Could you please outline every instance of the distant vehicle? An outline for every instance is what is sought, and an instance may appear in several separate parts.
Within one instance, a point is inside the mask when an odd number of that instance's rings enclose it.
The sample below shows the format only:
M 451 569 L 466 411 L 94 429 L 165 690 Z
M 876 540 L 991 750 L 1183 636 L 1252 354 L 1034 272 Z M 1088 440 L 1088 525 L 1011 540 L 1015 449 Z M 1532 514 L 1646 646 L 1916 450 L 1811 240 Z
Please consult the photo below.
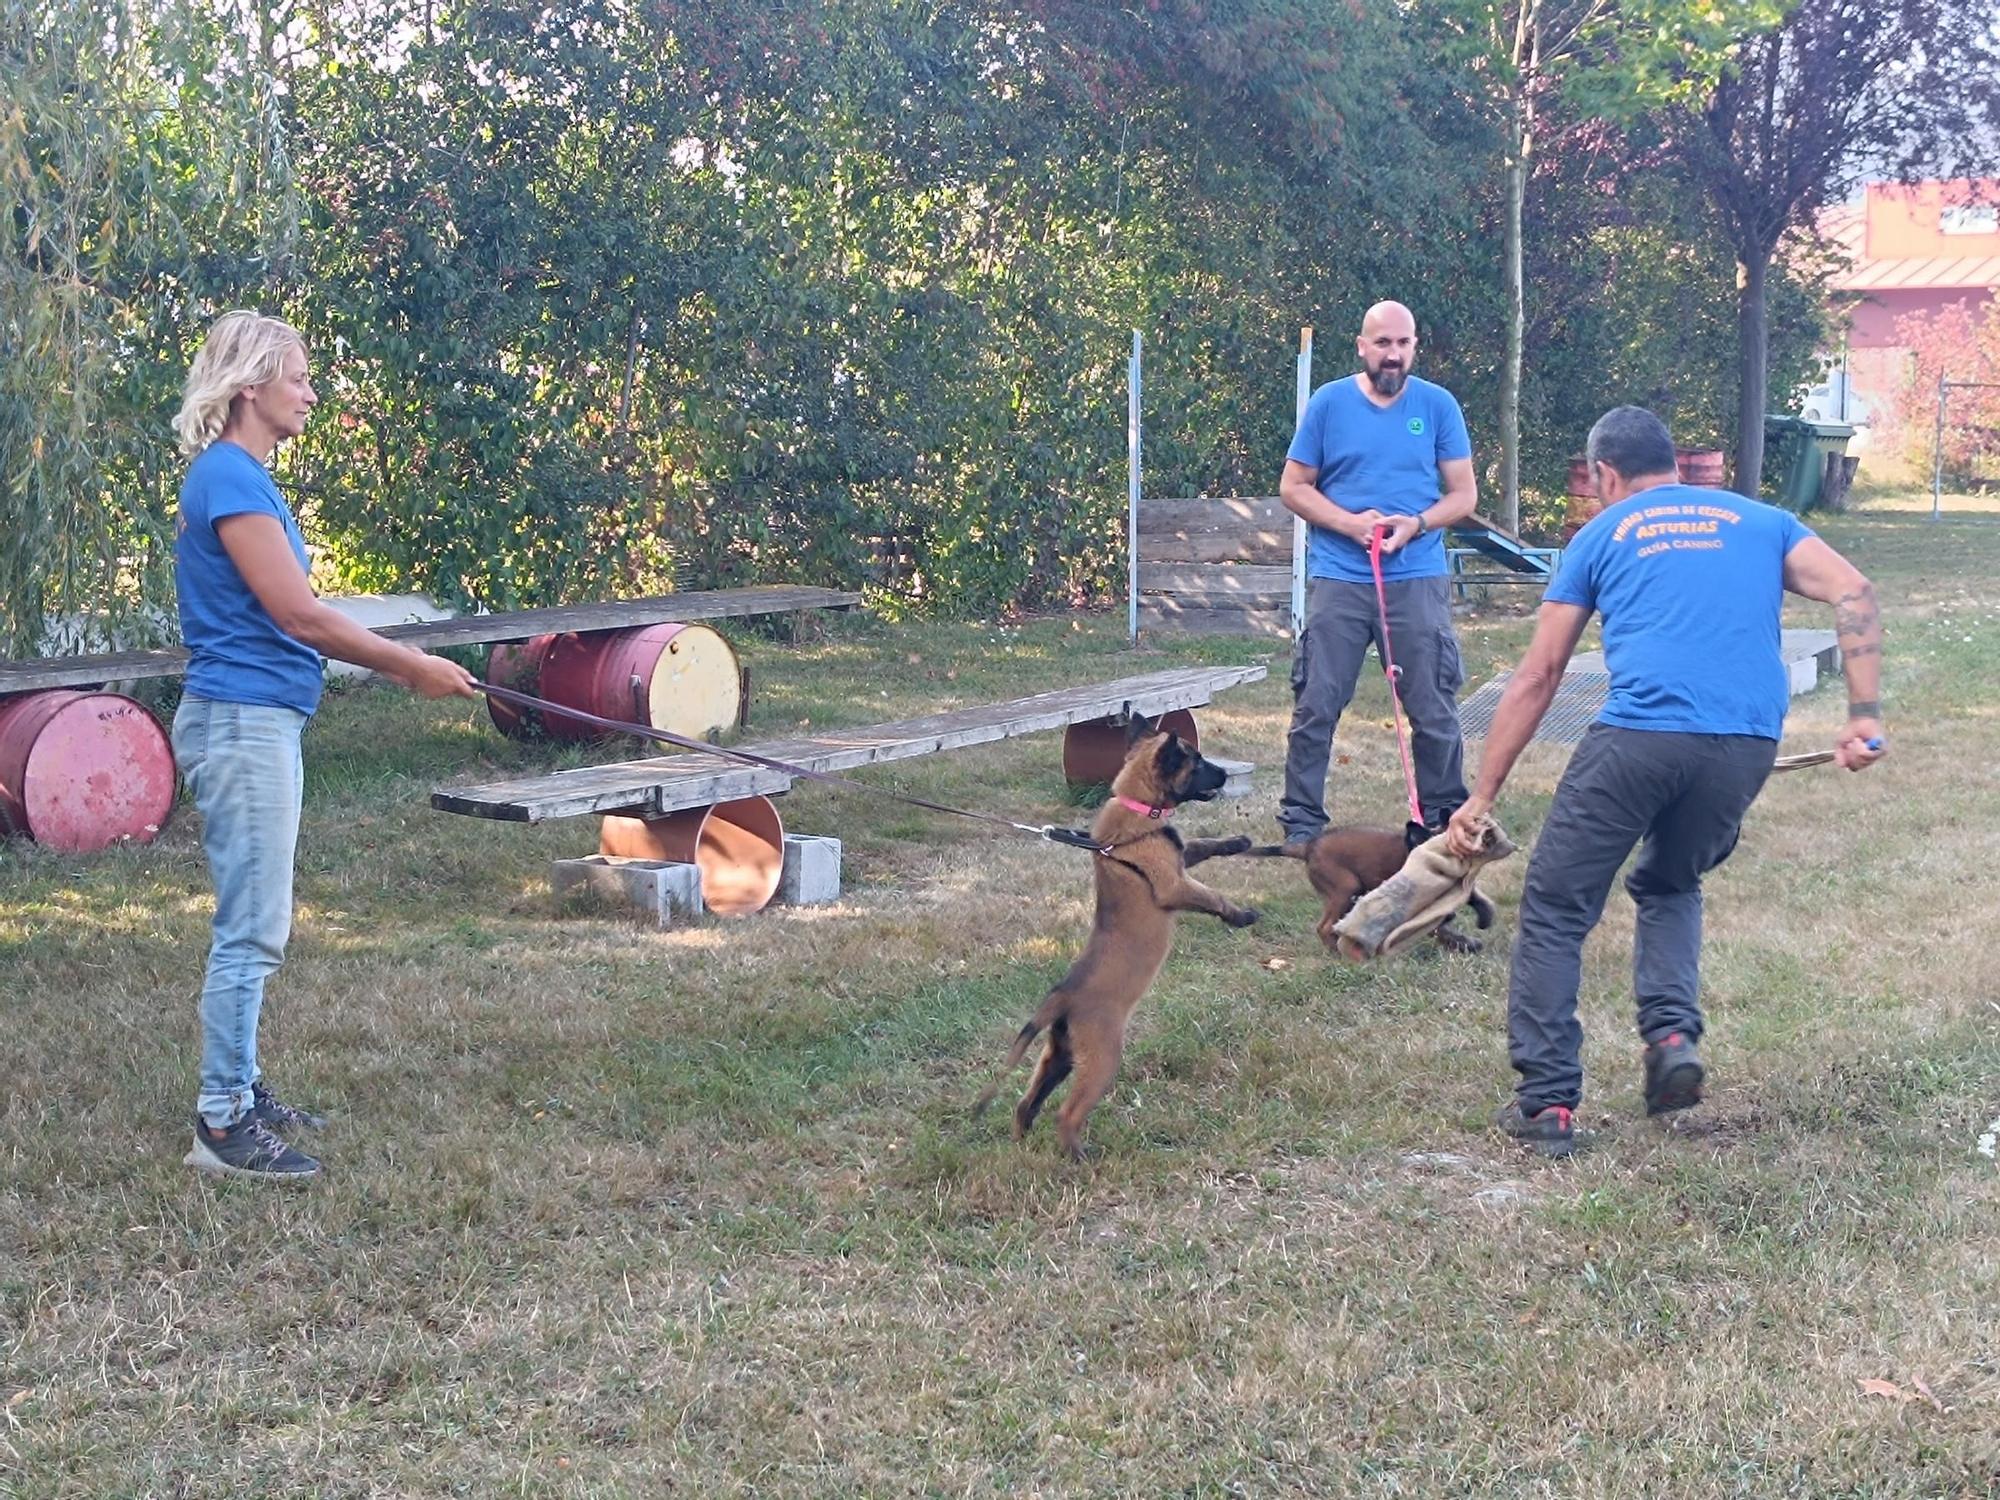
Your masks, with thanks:
M 1871 422 L 1872 405 L 1855 390 L 1848 376 L 1836 370 L 1825 380 L 1807 390 L 1802 398 L 1800 414 L 1805 420 L 1866 426 Z

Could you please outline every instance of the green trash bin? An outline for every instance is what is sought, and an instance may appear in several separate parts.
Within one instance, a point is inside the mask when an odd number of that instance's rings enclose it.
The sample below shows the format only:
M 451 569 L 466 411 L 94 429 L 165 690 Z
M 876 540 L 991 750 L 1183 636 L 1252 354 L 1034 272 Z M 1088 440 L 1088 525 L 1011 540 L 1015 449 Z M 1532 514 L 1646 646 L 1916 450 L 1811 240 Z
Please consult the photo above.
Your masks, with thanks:
M 1786 415 L 1767 414 L 1765 421 L 1765 489 L 1774 503 L 1794 512 L 1807 512 L 1819 504 L 1827 456 L 1844 452 L 1856 429 L 1851 424 L 1819 422 Z

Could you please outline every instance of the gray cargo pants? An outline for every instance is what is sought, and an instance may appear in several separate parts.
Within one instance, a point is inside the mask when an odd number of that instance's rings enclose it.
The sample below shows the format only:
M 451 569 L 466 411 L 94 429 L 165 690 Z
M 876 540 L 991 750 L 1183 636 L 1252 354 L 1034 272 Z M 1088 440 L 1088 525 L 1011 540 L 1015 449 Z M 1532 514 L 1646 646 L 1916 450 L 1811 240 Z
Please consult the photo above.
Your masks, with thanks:
M 1329 823 L 1324 801 L 1327 769 L 1336 726 L 1354 693 L 1368 646 L 1373 643 L 1381 656 L 1380 628 L 1374 584 L 1318 578 L 1310 580 L 1303 636 L 1295 647 L 1291 673 L 1296 705 L 1290 726 L 1284 790 L 1277 819 L 1288 838 L 1316 835 Z M 1427 823 L 1443 819 L 1467 799 L 1456 696 L 1464 681 L 1460 652 L 1451 625 L 1448 580 L 1441 576 L 1388 582 L 1385 587 L 1392 653 L 1401 673 L 1399 692 L 1410 727 L 1419 798 Z
M 1777 742 L 1755 737 L 1630 730 L 1593 724 L 1569 763 L 1531 855 L 1513 948 L 1508 1000 L 1509 1049 L 1522 1109 L 1528 1116 L 1553 1105 L 1575 1109 L 1582 1093 L 1582 1030 L 1577 1018 L 1582 946 L 1600 918 L 1613 878 L 1636 843 L 1645 845 L 1624 885 L 1637 906 L 1633 963 L 1639 1034 L 1648 1042 L 1677 1031 L 1696 1041 L 1704 1029 L 1698 998 L 1703 876 L 1724 861 L 1735 847 L 1743 818 L 1772 770 Z

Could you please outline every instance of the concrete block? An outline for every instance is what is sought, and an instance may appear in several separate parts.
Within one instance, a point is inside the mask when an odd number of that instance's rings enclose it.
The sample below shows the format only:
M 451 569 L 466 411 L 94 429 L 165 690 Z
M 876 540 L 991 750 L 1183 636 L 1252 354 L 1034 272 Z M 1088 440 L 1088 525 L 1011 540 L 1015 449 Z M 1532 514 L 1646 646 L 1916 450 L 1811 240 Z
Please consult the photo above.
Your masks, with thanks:
M 1249 796 L 1252 790 L 1251 779 L 1255 769 L 1254 763 L 1238 761 L 1209 756 L 1210 762 L 1224 769 L 1228 778 L 1219 793 L 1220 798 L 1235 799 Z
M 842 846 L 837 838 L 787 834 L 784 838 L 782 874 L 775 902 L 789 905 L 830 904 L 839 898 Z
M 626 910 L 663 928 L 672 925 L 673 918 L 699 916 L 704 910 L 699 869 L 695 864 L 594 854 L 583 858 L 554 861 L 551 881 L 560 904 L 573 905 L 580 899 L 596 900 Z

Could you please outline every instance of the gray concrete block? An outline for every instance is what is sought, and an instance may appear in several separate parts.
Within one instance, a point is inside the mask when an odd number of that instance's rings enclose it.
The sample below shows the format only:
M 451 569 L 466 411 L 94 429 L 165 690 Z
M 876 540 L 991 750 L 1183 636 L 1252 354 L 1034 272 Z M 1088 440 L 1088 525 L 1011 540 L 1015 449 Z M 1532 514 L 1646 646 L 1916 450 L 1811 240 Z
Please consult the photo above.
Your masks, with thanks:
M 1218 795 L 1225 799 L 1235 799 L 1249 796 L 1252 790 L 1251 779 L 1255 769 L 1254 763 L 1231 760 L 1209 755 L 1210 762 L 1223 769 L 1228 778 Z
M 693 864 L 594 854 L 583 858 L 554 861 L 551 879 L 559 904 L 570 905 L 589 899 L 631 912 L 634 916 L 667 928 L 674 918 L 700 916 L 704 911 L 699 868 Z
M 782 874 L 775 902 L 790 905 L 824 904 L 839 900 L 842 847 L 838 838 L 787 834 L 784 839 Z

